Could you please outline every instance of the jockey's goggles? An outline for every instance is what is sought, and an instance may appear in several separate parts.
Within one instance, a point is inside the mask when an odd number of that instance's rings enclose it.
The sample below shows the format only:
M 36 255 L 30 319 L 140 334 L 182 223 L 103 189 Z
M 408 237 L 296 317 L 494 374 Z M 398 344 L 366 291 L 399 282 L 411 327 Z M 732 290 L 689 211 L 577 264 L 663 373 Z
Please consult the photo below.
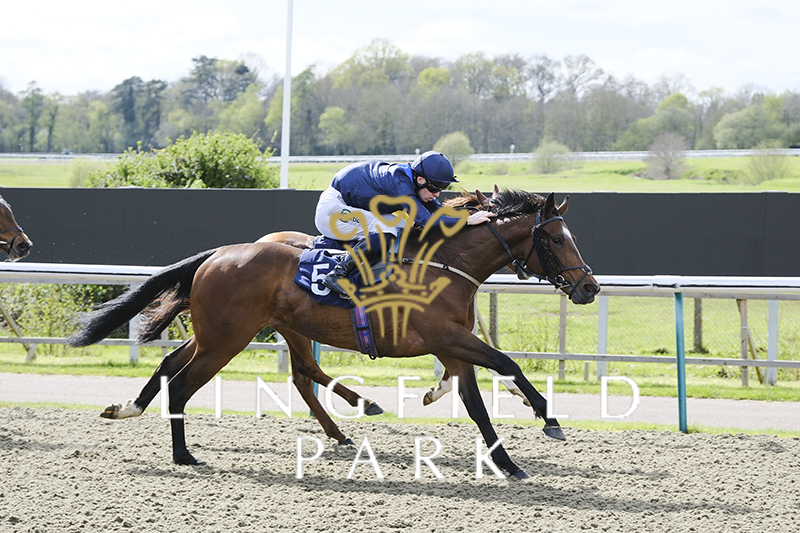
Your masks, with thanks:
M 446 189 L 450 184 L 443 184 L 442 183 L 443 187 L 438 186 L 436 183 L 426 178 L 426 183 L 422 187 L 426 188 L 430 192 L 434 194 L 442 191 Z

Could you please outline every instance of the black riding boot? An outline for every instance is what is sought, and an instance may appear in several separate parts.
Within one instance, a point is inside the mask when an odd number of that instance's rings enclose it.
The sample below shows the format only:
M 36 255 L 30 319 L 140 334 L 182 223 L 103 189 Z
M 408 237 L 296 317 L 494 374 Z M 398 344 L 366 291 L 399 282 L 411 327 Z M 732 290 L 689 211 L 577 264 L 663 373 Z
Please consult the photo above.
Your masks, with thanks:
M 345 254 L 344 256 L 329 274 L 322 279 L 321 283 L 345 299 L 349 299 L 349 296 L 340 285 L 340 281 L 348 278 L 356 267 L 356 261 L 354 257 L 357 251 L 360 250 L 364 253 L 367 261 L 370 265 L 376 262 L 380 259 L 380 248 L 373 245 L 371 250 L 367 248 L 367 240 L 362 240 L 353 248 L 353 252 Z

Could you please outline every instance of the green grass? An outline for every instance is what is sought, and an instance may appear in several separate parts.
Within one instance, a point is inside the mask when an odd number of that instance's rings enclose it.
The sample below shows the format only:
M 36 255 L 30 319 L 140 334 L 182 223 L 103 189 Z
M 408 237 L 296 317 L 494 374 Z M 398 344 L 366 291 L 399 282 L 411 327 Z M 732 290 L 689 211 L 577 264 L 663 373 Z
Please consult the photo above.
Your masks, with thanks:
M 529 163 L 515 162 L 504 164 L 502 168 L 492 163 L 470 163 L 466 172 L 458 170 L 459 187 L 472 191 L 476 189 L 489 192 L 495 184 L 507 188 L 516 188 L 543 193 L 552 191 L 565 192 L 595 192 L 599 191 L 638 192 L 750 192 L 778 190 L 790 192 L 800 192 L 800 158 L 790 158 L 789 177 L 781 180 L 767 181 L 757 185 L 748 185 L 742 181 L 746 171 L 748 158 L 734 157 L 730 158 L 689 159 L 687 163 L 690 169 L 685 179 L 669 180 L 652 180 L 638 177 L 646 168 L 646 163 L 637 161 L 620 161 L 586 162 L 558 173 L 549 175 L 532 174 Z M 327 164 L 294 164 L 290 166 L 289 186 L 301 189 L 324 189 L 332 177 L 343 165 Z
M 0 186 L 7 187 L 36 187 L 65 188 L 72 187 L 90 171 L 101 169 L 106 167 L 109 162 L 84 159 L 62 160 L 26 159 L 0 159 Z
M 638 177 L 647 167 L 642 161 L 608 161 L 579 163 L 569 169 L 550 175 L 533 174 L 528 162 L 496 163 L 472 163 L 458 169 L 459 185 L 468 190 L 490 190 L 496 184 L 502 187 L 523 189 L 541 193 L 553 191 L 568 192 L 614 191 L 619 192 L 752 192 L 774 190 L 800 193 L 800 157 L 790 157 L 788 178 L 751 185 L 744 183 L 748 161 L 746 157 L 687 159 L 689 170 L 683 179 L 669 180 L 652 180 Z M 49 161 L 32 159 L 0 159 L 0 187 L 73 187 L 91 170 L 103 168 L 112 161 L 98 161 L 83 159 Z M 335 173 L 346 165 L 334 163 L 295 163 L 290 165 L 289 186 L 298 189 L 322 190 L 327 187 Z

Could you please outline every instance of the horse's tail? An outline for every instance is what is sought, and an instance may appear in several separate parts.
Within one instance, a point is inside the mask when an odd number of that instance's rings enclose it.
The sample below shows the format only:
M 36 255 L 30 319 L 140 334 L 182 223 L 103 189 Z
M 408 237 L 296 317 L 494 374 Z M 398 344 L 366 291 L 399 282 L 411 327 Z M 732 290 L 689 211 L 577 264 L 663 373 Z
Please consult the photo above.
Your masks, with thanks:
M 67 344 L 76 347 L 87 346 L 96 343 L 109 335 L 116 329 L 128 322 L 146 307 L 173 288 L 177 287 L 175 293 L 157 314 L 160 318 L 156 323 L 149 319 L 142 328 L 138 339 L 141 343 L 156 338 L 178 313 L 188 307 L 188 302 L 194 275 L 199 268 L 217 249 L 213 249 L 198 254 L 167 267 L 147 279 L 144 283 L 101 305 L 95 310 L 81 314 L 76 318 L 79 329 L 67 338 Z M 172 317 L 161 326 L 164 317 Z

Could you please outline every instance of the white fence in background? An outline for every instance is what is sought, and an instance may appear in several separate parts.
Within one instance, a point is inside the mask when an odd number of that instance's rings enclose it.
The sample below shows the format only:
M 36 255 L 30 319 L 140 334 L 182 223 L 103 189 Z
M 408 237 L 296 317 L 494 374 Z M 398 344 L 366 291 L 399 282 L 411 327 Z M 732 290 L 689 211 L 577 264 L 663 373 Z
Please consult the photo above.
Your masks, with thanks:
M 639 356 L 607 354 L 608 297 L 674 297 L 677 292 L 688 298 L 725 298 L 738 300 L 741 319 L 741 358 L 686 357 L 686 364 L 765 368 L 764 381 L 774 384 L 777 378 L 777 368 L 800 369 L 800 361 L 782 361 L 778 359 L 778 307 L 781 300 L 800 300 L 800 278 L 641 276 L 596 276 L 603 289 L 598 298 L 598 353 L 566 353 L 566 332 L 567 298 L 563 293 L 555 293 L 551 285 L 535 281 L 520 281 L 514 275 L 492 275 L 479 290 L 491 294 L 510 293 L 549 294 L 560 298 L 559 352 L 505 352 L 514 358 L 550 359 L 560 361 L 559 375 L 563 380 L 564 364 L 567 360 L 596 362 L 598 377 L 604 375 L 606 362 L 614 361 L 676 364 L 676 356 Z M 83 284 L 94 285 L 132 285 L 143 281 L 158 271 L 160 267 L 34 263 L 0 263 L 0 282 L 13 283 Z M 754 356 L 747 320 L 746 305 L 747 300 L 769 300 L 767 359 L 750 359 L 748 355 Z M 0 303 L 0 309 L 17 337 L 0 337 L 0 342 L 22 343 L 28 350 L 28 359 L 33 358 L 36 344 L 64 344 L 64 338 L 38 337 L 25 337 Z M 129 346 L 131 361 L 138 360 L 138 347 L 132 339 L 106 339 L 99 344 Z M 263 343 L 253 342 L 247 348 L 284 351 L 288 348 L 285 343 Z M 165 348 L 179 346 L 184 341 L 163 339 L 147 344 Z M 479 316 L 478 325 L 485 339 L 490 340 L 486 322 Z M 344 351 L 338 348 L 322 345 L 322 351 Z M 747 386 L 747 371 L 742 373 L 743 384 Z M 130 330 L 135 333 L 135 319 Z M 495 316 L 489 316 L 489 321 L 497 320 Z

